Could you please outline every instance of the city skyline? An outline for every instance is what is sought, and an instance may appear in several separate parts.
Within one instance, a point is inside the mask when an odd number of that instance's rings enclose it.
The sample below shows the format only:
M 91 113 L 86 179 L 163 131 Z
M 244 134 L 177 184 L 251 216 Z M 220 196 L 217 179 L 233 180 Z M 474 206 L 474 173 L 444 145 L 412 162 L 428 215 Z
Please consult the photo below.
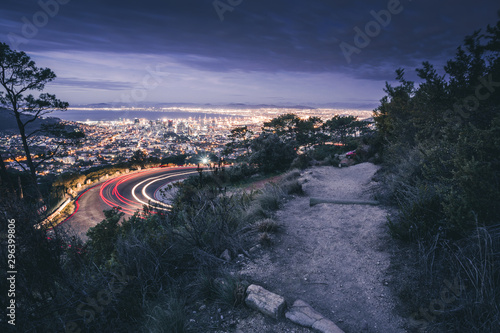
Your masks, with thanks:
M 479 4 L 463 1 L 448 1 L 440 2 L 401 0 L 338 2 L 333 3 L 317 0 L 306 3 L 296 1 L 254 2 L 240 0 L 172 1 L 163 2 L 148 0 L 139 3 L 126 1 L 88 1 L 84 3 L 68 0 L 10 1 L 4 3 L 1 13 L 0 39 L 15 49 L 25 51 L 41 67 L 50 67 L 59 77 L 47 86 L 47 90 L 73 105 L 93 103 L 208 103 L 219 104 L 236 103 L 285 105 L 289 104 L 332 105 L 342 108 L 372 110 L 382 96 L 385 81 L 393 81 L 397 67 L 405 68 L 409 79 L 416 79 L 414 69 L 427 59 L 441 72 L 446 60 L 452 57 L 465 36 L 496 22 L 499 5 L 493 1 L 484 1 Z

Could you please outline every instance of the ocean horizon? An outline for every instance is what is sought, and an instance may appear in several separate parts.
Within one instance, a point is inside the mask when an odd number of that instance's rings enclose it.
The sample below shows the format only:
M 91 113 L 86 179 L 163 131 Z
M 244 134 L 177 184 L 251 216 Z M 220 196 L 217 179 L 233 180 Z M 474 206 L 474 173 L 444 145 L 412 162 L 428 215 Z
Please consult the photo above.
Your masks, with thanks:
M 80 122 L 91 121 L 116 121 L 126 119 L 144 118 L 149 120 L 166 119 L 186 119 L 190 117 L 195 118 L 214 118 L 243 117 L 243 116 L 212 113 L 177 111 L 157 111 L 135 110 L 75 110 L 69 109 L 65 111 L 54 111 L 46 115 L 46 117 L 55 117 L 63 120 Z

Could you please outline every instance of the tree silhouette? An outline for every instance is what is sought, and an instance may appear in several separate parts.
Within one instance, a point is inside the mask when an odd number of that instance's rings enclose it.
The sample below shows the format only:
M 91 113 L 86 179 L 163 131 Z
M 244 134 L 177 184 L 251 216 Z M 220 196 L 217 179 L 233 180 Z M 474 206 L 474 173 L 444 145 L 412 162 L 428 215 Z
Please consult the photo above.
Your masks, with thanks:
M 15 117 L 21 138 L 27 164 L 33 185 L 40 200 L 43 199 L 37 184 L 36 170 L 37 166 L 33 161 L 28 140 L 33 133 L 27 133 L 27 126 L 37 121 L 40 117 L 57 109 L 67 109 L 68 103 L 57 100 L 55 94 L 41 93 L 37 98 L 28 92 L 34 91 L 43 91 L 46 84 L 54 80 L 56 76 L 54 72 L 48 68 L 42 68 L 36 67 L 35 63 L 25 52 L 12 50 L 6 43 L 0 43 L 0 83 L 5 91 L 0 92 L 0 106 L 5 108 Z
M 262 128 L 263 132 L 275 134 L 282 140 L 294 144 L 296 147 L 301 146 L 308 146 L 317 143 L 320 138 L 318 135 L 322 120 L 318 117 L 313 117 L 302 119 L 295 114 L 290 113 L 288 114 L 284 114 L 272 119 L 268 122 L 265 122 Z

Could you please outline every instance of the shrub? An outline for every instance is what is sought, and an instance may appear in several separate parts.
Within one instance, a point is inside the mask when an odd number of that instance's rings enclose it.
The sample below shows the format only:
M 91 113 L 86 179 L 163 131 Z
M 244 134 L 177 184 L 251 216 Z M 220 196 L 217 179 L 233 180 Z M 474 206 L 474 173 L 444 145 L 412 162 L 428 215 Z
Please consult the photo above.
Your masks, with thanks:
M 274 211 L 278 210 L 280 206 L 281 200 L 284 194 L 282 190 L 279 186 L 272 184 L 266 184 L 265 188 L 263 189 L 261 194 L 259 195 L 257 199 L 260 205 L 264 210 L 269 211 Z
M 143 311 L 143 323 L 140 331 L 144 333 L 160 333 L 164 332 L 175 333 L 182 333 L 187 332 L 185 306 L 186 302 L 184 298 L 175 292 L 172 291 L 168 293 L 162 293 L 156 300 L 147 302 Z
M 374 117 L 378 132 L 374 142 L 381 147 L 385 165 L 384 189 L 379 197 L 398 205 L 399 215 L 389 221 L 389 228 L 393 235 L 416 244 L 419 257 L 414 270 L 426 273 L 417 283 L 418 287 L 439 294 L 435 278 L 455 276 L 467 289 L 457 301 L 458 305 L 439 313 L 439 319 L 427 328 L 433 330 L 479 332 L 497 331 L 500 326 L 498 300 L 499 263 L 498 250 L 498 215 L 500 196 L 500 119 L 498 115 L 500 95 L 496 94 L 478 102 L 474 108 L 467 107 L 465 114 L 459 109 L 477 90 L 478 85 L 487 77 L 500 76 L 498 40 L 500 29 L 500 21 L 494 26 L 488 26 L 486 35 L 478 31 L 466 37 L 464 45 L 459 47 L 455 58 L 448 61 L 444 71 L 447 76 L 442 76 L 427 61 L 416 72 L 422 80 L 418 85 L 405 79 L 403 69 L 397 69 L 398 87 L 386 86 L 386 96 L 382 99 L 380 107 L 375 110 Z
M 249 159 L 249 163 L 256 166 L 260 172 L 269 173 L 283 171 L 289 168 L 296 155 L 295 146 L 290 142 L 285 142 L 281 140 L 279 136 L 274 134 L 262 133 L 259 137 L 253 140 L 251 145 L 252 153 Z
M 261 220 L 256 223 L 256 229 L 260 232 L 268 232 L 273 233 L 277 232 L 280 228 L 280 227 L 279 223 L 272 219 L 263 219 L 265 220 Z
M 87 235 L 89 238 L 88 245 L 90 248 L 94 259 L 98 264 L 102 264 L 109 259 L 110 259 L 115 249 L 115 242 L 118 236 L 119 228 L 118 223 L 124 214 L 115 209 L 104 211 L 105 219 L 95 226 L 88 230 Z
M 272 244 L 272 240 L 268 233 L 266 232 L 260 234 L 259 239 L 260 244 L 262 244 L 264 246 L 270 246 Z
M 292 170 L 283 175 L 281 178 L 282 181 L 290 181 L 298 179 L 301 175 L 300 171 L 295 169 L 296 170 Z
M 290 166 L 290 168 L 293 168 L 303 170 L 307 168 L 312 160 L 312 158 L 307 154 L 300 154 L 302 155 L 298 155 L 292 162 Z
M 289 195 L 304 195 L 304 191 L 301 184 L 298 180 L 291 180 L 280 184 L 281 187 L 284 192 Z

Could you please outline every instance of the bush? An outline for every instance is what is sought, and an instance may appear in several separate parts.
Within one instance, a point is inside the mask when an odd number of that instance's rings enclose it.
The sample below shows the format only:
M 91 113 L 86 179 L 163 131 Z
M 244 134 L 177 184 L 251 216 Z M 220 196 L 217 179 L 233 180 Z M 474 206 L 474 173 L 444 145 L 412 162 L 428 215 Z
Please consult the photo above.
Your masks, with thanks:
M 275 232 L 279 231 L 280 227 L 279 223 L 272 219 L 263 219 L 265 220 L 261 220 L 256 223 L 256 229 L 260 232 L 277 233 Z
M 109 260 L 115 249 L 115 242 L 118 236 L 119 228 L 120 228 L 118 224 L 124 213 L 120 212 L 116 209 L 108 210 L 104 212 L 105 216 L 105 220 L 102 221 L 94 227 L 90 228 L 86 235 L 89 237 L 88 245 L 95 260 L 98 264 L 102 264 Z
M 313 149 L 311 153 L 310 153 L 312 158 L 318 161 L 322 161 L 335 155 L 342 152 L 342 147 L 340 147 L 333 145 L 318 145 Z
M 257 199 L 260 205 L 264 210 L 269 211 L 275 211 L 279 209 L 281 202 L 281 200 L 284 194 L 282 190 L 279 186 L 272 184 L 266 184 L 265 188 L 263 189 L 261 194 L 259 195 Z
M 146 333 L 161 333 L 165 332 L 174 333 L 182 333 L 187 332 L 185 307 L 186 303 L 184 299 L 175 292 L 168 293 L 162 293 L 156 300 L 147 302 L 143 311 L 143 323 L 141 328 L 141 332 Z
M 312 158 L 306 154 L 300 154 L 302 155 L 298 155 L 293 161 L 290 166 L 290 168 L 294 169 L 298 169 L 303 170 L 307 168 L 312 160 Z
M 302 186 L 298 180 L 293 180 L 282 183 L 281 186 L 284 192 L 289 195 L 304 195 L 304 192 Z
M 295 146 L 290 142 L 285 142 L 280 139 L 280 137 L 274 134 L 263 133 L 257 138 L 253 140 L 251 145 L 252 153 L 249 159 L 249 163 L 256 166 L 258 168 L 259 172 L 268 173 L 283 171 L 289 168 L 296 155 Z
M 393 235 L 417 245 L 418 260 L 414 270 L 425 273 L 416 283 L 419 289 L 429 290 L 437 295 L 444 278 L 456 277 L 466 289 L 457 300 L 458 304 L 439 312 L 439 319 L 426 327 L 431 330 L 479 332 L 498 331 L 500 327 L 498 300 L 499 263 L 498 250 L 498 214 L 500 198 L 500 119 L 498 115 L 500 95 L 496 94 L 477 102 L 474 109 L 465 105 L 467 100 L 474 95 L 483 80 L 500 75 L 498 42 L 500 35 L 500 21 L 494 26 L 488 26 L 486 34 L 478 32 L 466 37 L 464 45 L 459 47 L 455 58 L 449 61 L 444 69 L 446 76 L 441 76 L 427 61 L 416 71 L 421 80 L 418 85 L 405 79 L 403 69 L 397 69 L 398 87 L 386 86 L 386 95 L 381 101 L 381 105 L 375 110 L 374 117 L 378 131 L 374 143 L 381 147 L 385 170 L 384 185 L 379 197 L 398 206 L 399 214 L 388 222 Z M 436 285 L 436 277 L 442 279 Z M 408 245 L 408 249 L 413 250 L 413 245 Z M 462 112 L 462 105 L 468 111 Z
M 172 217 L 174 224 L 178 226 L 176 234 L 191 246 L 196 249 L 200 256 L 207 256 L 207 261 L 212 257 L 217 257 L 227 249 L 233 253 L 238 253 L 244 245 L 245 226 L 240 218 L 241 210 L 236 197 L 222 195 L 214 197 L 208 196 L 203 191 L 196 196 L 191 206 L 176 212 Z

